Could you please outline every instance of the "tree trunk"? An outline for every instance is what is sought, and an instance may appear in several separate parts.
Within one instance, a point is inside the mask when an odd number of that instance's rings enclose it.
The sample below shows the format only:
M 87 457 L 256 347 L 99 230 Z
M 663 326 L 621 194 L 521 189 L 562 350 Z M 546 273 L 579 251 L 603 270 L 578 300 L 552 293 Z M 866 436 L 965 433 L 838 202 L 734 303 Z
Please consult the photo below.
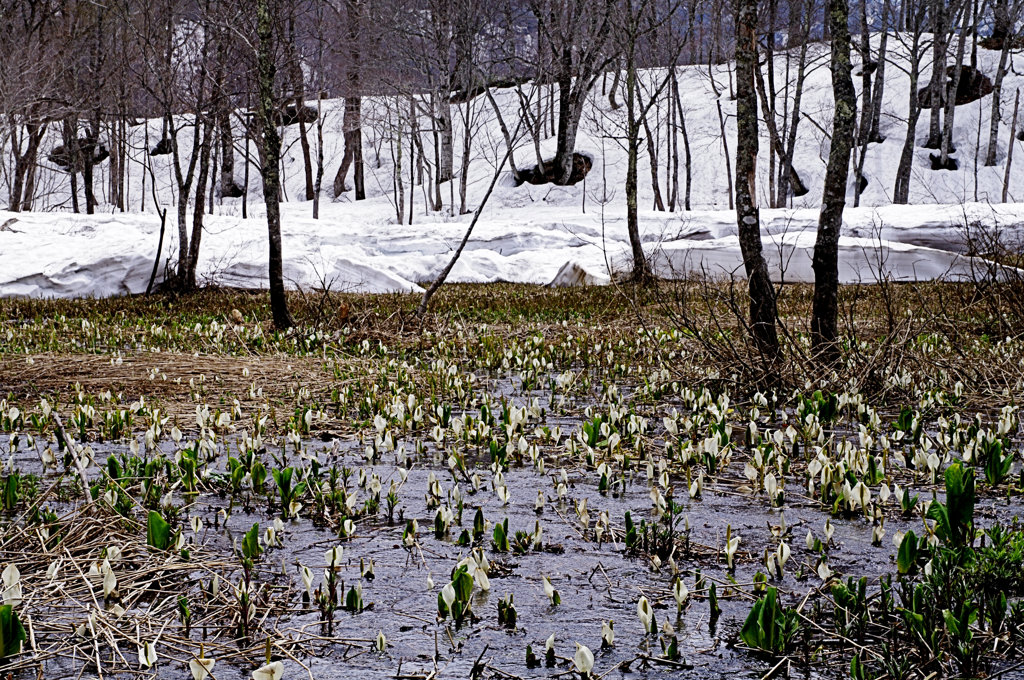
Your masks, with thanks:
M 940 155 L 941 168 L 946 169 L 955 169 L 958 165 L 956 160 L 950 160 L 950 154 L 955 152 L 952 139 L 956 105 L 956 95 L 961 77 L 962 65 L 965 52 L 967 23 L 970 16 L 965 10 L 958 43 L 953 77 L 947 97 L 943 119 L 943 128 Z
M 921 56 L 919 51 L 921 37 L 919 28 L 914 26 L 912 32 L 912 42 L 909 52 L 910 63 L 909 74 L 909 94 L 907 130 L 898 166 L 894 188 L 893 203 L 904 205 L 909 202 L 909 189 L 916 137 L 916 131 L 921 111 L 918 90 Z M 908 12 L 907 22 L 914 20 Z
M 447 89 L 439 89 L 433 95 L 432 99 L 434 124 L 436 132 L 435 136 L 439 157 L 436 180 L 438 185 L 453 179 L 454 157 L 453 130 L 451 111 L 451 106 Z
M 856 94 L 851 76 L 850 47 L 847 0 L 831 0 L 831 11 L 829 15 L 832 36 L 831 67 L 835 105 L 832 136 L 824 186 L 823 199 L 813 258 L 815 280 L 811 323 L 812 345 L 819 357 L 827 361 L 834 359 L 839 352 L 836 343 L 838 336 L 838 248 L 844 208 L 846 203 L 846 191 L 856 115 Z
M 993 87 L 989 136 L 985 166 L 990 167 L 995 166 L 996 162 L 999 128 L 1001 120 L 1001 105 L 1002 87 L 1006 72 L 1006 68 L 1011 44 L 1011 40 L 1003 40 L 1002 48 Z M 1001 0 L 1000 4 L 1005 4 L 1007 0 Z
M 759 210 L 756 203 L 756 166 L 759 142 L 758 137 L 757 104 L 754 73 L 757 68 L 756 32 L 758 4 L 757 0 L 739 0 L 737 27 L 736 56 L 736 99 L 737 121 L 736 174 L 735 186 L 737 222 L 741 251 L 748 282 L 750 323 L 755 344 L 768 362 L 774 362 L 780 352 L 776 326 L 776 306 L 775 293 L 763 255 L 760 230 Z
M 362 145 L 361 124 L 361 97 L 355 96 L 345 97 L 345 107 L 343 124 L 344 136 L 344 153 L 341 165 L 334 179 L 333 189 L 335 199 L 348 189 L 346 179 L 350 168 L 354 167 L 353 179 L 356 196 L 356 200 L 363 200 L 365 196 L 365 189 L 363 181 Z
M 641 122 L 638 115 L 638 90 L 635 54 L 635 41 L 631 40 L 626 56 L 625 88 L 627 124 L 627 170 L 625 184 L 627 215 L 627 230 L 631 248 L 633 261 L 632 280 L 638 283 L 647 283 L 652 277 L 643 248 L 639 232 L 638 207 L 638 171 L 637 167 L 639 154 Z M 626 0 L 627 21 L 633 21 L 631 0 Z M 563 121 L 560 115 L 559 128 L 561 132 Z
M 882 20 L 882 30 L 877 61 L 878 65 L 874 75 L 874 89 L 872 95 L 872 112 L 868 139 L 873 143 L 882 143 L 885 139 L 880 132 L 880 123 L 885 82 L 889 20 L 889 4 L 887 0 L 883 3 Z
M 289 42 L 288 46 L 289 60 L 289 78 L 294 96 L 293 100 L 296 111 L 300 145 L 302 154 L 305 183 L 305 201 L 313 200 L 314 184 L 311 156 L 311 148 L 309 142 L 305 117 L 305 80 L 301 65 L 301 57 L 295 41 L 294 17 L 291 17 L 289 23 Z
M 189 253 L 183 286 L 187 289 L 194 289 L 197 285 L 196 271 L 204 222 L 205 208 L 204 196 L 209 176 L 211 151 L 213 143 L 213 120 L 207 117 L 204 121 L 199 163 L 199 173 L 196 181 L 195 200 L 193 208 L 193 221 L 191 238 L 189 244 Z
M 9 194 L 9 209 L 14 212 L 31 210 L 34 188 L 34 177 L 39 148 L 47 127 L 46 123 L 26 123 L 27 142 L 24 153 L 19 153 L 19 149 L 14 150 L 15 165 L 13 186 Z
M 691 151 L 687 128 L 678 85 L 678 79 L 673 84 L 673 95 L 675 99 L 679 120 L 680 132 L 683 138 L 685 171 L 684 208 L 688 212 L 691 208 L 691 190 L 692 184 Z
M 283 261 L 279 199 L 280 179 L 279 170 L 281 141 L 276 128 L 275 115 L 274 86 L 276 71 L 273 37 L 274 18 L 271 11 L 272 0 L 256 0 L 257 28 L 257 76 L 258 99 L 257 114 L 261 138 L 262 154 L 261 173 L 268 225 L 269 247 L 269 279 L 271 306 L 274 325 L 279 330 L 285 330 L 293 326 L 294 322 L 288 308 L 283 279 Z
M 1018 114 L 1019 110 L 1020 90 L 1018 89 L 1015 95 L 1015 100 L 1013 118 L 1011 123 L 1010 136 L 1005 167 L 1003 185 L 1001 199 L 1002 203 L 1007 203 L 1010 175 L 1013 157 L 1013 152 L 1016 142 L 1016 137 Z
M 930 114 L 929 137 L 924 147 L 932 149 L 940 149 L 942 142 L 942 134 L 940 116 L 945 95 L 945 89 L 947 80 L 946 67 L 946 55 L 948 38 L 946 24 L 947 0 L 932 0 L 931 12 L 933 33 L 932 50 L 933 55 L 930 85 L 930 99 L 931 107 Z

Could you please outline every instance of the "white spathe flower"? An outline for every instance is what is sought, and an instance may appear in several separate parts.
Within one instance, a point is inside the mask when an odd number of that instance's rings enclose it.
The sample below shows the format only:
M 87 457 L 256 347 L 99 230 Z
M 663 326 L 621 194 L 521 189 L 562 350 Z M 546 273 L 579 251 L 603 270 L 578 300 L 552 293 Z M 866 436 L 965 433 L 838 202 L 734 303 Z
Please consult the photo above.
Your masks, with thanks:
M 557 593 L 550 580 L 548 576 L 543 576 L 543 589 L 545 594 L 548 598 L 551 603 L 554 604 L 555 597 Z
M 14 563 L 7 565 L 0 576 L 3 586 L 3 592 L 2 596 L 3 604 L 16 606 L 21 604 L 23 597 L 23 591 L 20 579 L 20 572 Z
M 103 572 L 104 570 L 103 582 L 102 584 L 104 597 L 110 597 L 116 590 L 118 581 L 113 571 L 110 567 L 109 562 L 105 560 Z
M 602 644 L 606 647 L 610 647 L 614 645 L 614 622 L 610 620 L 603 623 L 601 635 L 602 639 Z
M 314 577 L 314 572 L 308 567 L 304 565 L 300 565 L 298 570 L 308 595 L 309 594 L 312 598 L 312 585 Z
M 641 596 L 638 602 L 637 609 L 637 613 L 646 634 L 650 632 L 654 615 L 653 610 L 649 602 L 645 596 Z
M 591 650 L 586 646 L 576 643 L 577 649 L 574 658 L 574 665 L 577 671 L 585 677 L 589 676 L 590 672 L 593 668 L 594 664 L 594 656 Z
M 154 641 L 148 641 L 138 646 L 138 656 L 140 667 L 150 668 L 157 662 L 157 654 Z
M 189 663 L 189 667 L 193 680 L 204 680 L 210 673 L 215 664 L 215 659 L 209 658 L 194 658 Z
M 786 563 L 791 555 L 791 550 L 788 544 L 784 541 L 779 543 L 776 553 L 776 557 L 780 570 L 784 568 Z
M 284 669 L 282 662 L 276 661 L 265 665 L 257 669 L 252 672 L 252 680 L 279 680 L 283 677 Z
M 441 597 L 447 608 L 450 612 L 456 598 L 456 593 L 453 584 L 450 582 L 444 586 L 441 591 Z
M 377 652 L 382 653 L 386 651 L 387 645 L 387 640 L 382 630 L 378 634 L 378 635 L 375 641 L 375 647 Z
M 734 557 L 741 539 L 741 537 L 737 534 L 728 539 L 726 543 L 725 550 L 729 570 L 733 568 Z
M 340 566 L 343 553 L 343 546 L 335 546 L 325 552 L 325 561 L 329 567 L 335 567 Z
M 677 609 L 681 611 L 689 595 L 688 589 L 681 578 L 674 583 L 672 591 L 673 592 L 673 596 L 677 604 Z
M 549 651 L 553 650 L 554 646 L 555 639 L 555 635 L 553 632 L 547 639 L 545 643 L 545 651 Z

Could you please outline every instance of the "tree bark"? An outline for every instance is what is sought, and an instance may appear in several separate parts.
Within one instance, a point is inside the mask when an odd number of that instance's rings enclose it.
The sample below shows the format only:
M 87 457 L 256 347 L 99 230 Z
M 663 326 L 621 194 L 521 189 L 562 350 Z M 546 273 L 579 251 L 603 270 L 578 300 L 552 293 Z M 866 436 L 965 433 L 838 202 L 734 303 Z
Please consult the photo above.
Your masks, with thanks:
M 916 131 L 921 111 L 918 89 L 920 71 L 921 13 L 908 12 L 905 18 L 912 40 L 909 52 L 909 93 L 907 130 L 895 178 L 893 204 L 906 204 L 909 200 L 909 189 L 916 137 Z
M 199 170 L 196 182 L 195 201 L 193 208 L 193 221 L 191 238 L 189 244 L 189 255 L 183 283 L 184 287 L 191 290 L 197 287 L 196 273 L 205 215 L 205 204 L 204 195 L 209 176 L 211 152 L 214 122 L 210 117 L 205 117 L 203 124 L 203 133 L 200 151 Z
M 735 187 L 737 222 L 741 251 L 748 282 L 750 323 L 755 344 L 768 362 L 774 362 L 779 353 L 779 343 L 776 326 L 776 306 L 775 293 L 763 254 L 760 230 L 759 210 L 756 201 L 756 165 L 758 150 L 757 96 L 755 90 L 755 71 L 757 67 L 756 31 L 758 4 L 757 0 L 739 0 L 735 54 L 737 84 L 736 89 L 737 135 Z
M 256 0 L 257 30 L 257 79 L 258 99 L 257 114 L 262 150 L 261 173 L 268 225 L 269 257 L 269 280 L 271 307 L 274 325 L 279 330 L 286 330 L 294 325 L 287 303 L 283 277 L 283 262 L 279 200 L 280 178 L 279 174 L 281 143 L 276 127 L 274 93 L 276 70 L 273 36 L 274 18 L 271 4 L 277 5 L 275 0 Z
M 1006 68 L 1012 40 L 1003 39 L 997 70 L 993 85 L 990 124 L 988 146 L 986 155 L 985 166 L 990 167 L 995 166 L 996 162 L 999 128 L 1001 120 L 1001 105 L 1002 87 L 1006 72 Z M 1005 16 L 1007 12 L 1008 0 L 997 0 L 996 16 Z
M 856 115 L 856 93 L 853 85 L 850 55 L 849 12 L 847 0 L 831 0 L 829 19 L 832 34 L 831 67 L 835 105 L 832 136 L 824 186 L 823 199 L 813 258 L 815 280 L 811 322 L 812 346 L 820 358 L 826 361 L 832 361 L 838 354 L 838 248 L 844 208 L 846 203 L 846 192 Z

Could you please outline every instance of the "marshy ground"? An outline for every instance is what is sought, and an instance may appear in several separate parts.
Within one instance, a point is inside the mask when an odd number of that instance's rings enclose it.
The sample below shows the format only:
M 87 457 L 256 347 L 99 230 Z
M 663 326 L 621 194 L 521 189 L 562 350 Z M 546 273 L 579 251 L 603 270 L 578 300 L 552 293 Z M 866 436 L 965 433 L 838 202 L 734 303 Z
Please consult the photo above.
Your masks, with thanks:
M 399 296 L 297 295 L 291 299 L 301 326 L 288 333 L 273 332 L 264 294 L 209 290 L 191 296 L 68 301 L 0 300 L 0 566 L 3 570 L 0 657 L 12 677 L 127 677 L 384 678 L 671 677 L 768 676 L 894 678 L 1024 675 L 1023 530 L 1018 526 L 1024 477 L 1019 405 L 1024 392 L 1024 339 L 1012 292 L 957 285 L 846 287 L 842 291 L 847 337 L 840 363 L 822 368 L 810 360 L 806 332 L 810 288 L 789 285 L 780 301 L 787 358 L 769 366 L 744 344 L 734 291 L 727 285 L 667 284 L 644 292 L 612 287 L 555 290 L 516 285 L 446 287 L 426 320 L 412 318 L 413 298 Z

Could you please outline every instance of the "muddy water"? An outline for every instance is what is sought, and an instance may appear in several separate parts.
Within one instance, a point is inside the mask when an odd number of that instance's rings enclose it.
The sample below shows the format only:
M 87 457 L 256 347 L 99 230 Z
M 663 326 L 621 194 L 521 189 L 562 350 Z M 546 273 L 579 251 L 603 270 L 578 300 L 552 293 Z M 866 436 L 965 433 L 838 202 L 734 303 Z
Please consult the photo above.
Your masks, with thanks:
M 680 616 L 670 594 L 671 568 L 626 556 L 621 543 L 585 540 L 574 506 L 586 499 L 592 523 L 602 510 L 620 532 L 627 509 L 637 521 L 652 518 L 647 475 L 637 471 L 620 491 L 601 494 L 593 471 L 572 470 L 567 498 L 558 502 L 551 479 L 558 462 L 550 462 L 547 476 L 528 468 L 512 468 L 503 474 L 512 499 L 505 507 L 491 488 L 491 471 L 482 463 L 475 468 L 483 480 L 480 491 L 471 494 L 464 480 L 460 485 L 465 502 L 461 526 L 453 523 L 447 539 L 433 537 L 434 512 L 425 500 L 429 475 L 434 472 L 447 494 L 455 482 L 429 452 L 415 462 L 400 492 L 394 525 L 379 515 L 359 522 L 354 537 L 339 540 L 331 530 L 314 526 L 308 518 L 286 522 L 282 548 L 269 548 L 261 560 L 267 567 L 260 578 L 291 587 L 287 613 L 276 621 L 277 630 L 321 631 L 319 614 L 302 603 L 297 563 L 312 567 L 320 584 L 325 550 L 340 542 L 345 549 L 340 577 L 347 587 L 361 580 L 366 610 L 358 614 L 336 611 L 332 634 L 348 644 L 322 643 L 297 655 L 301 663 L 285 658 L 285 678 L 428 678 L 467 678 L 478 659 L 489 666 L 483 677 L 551 677 L 568 672 L 577 642 L 595 652 L 594 675 L 614 678 L 717 677 L 760 678 L 775 662 L 731 647 L 750 606 L 749 587 L 755 573 L 763 570 L 762 553 L 778 544 L 771 532 L 786 524 L 792 557 L 777 584 L 792 604 L 822 583 L 814 572 L 816 556 L 803 546 L 807 530 L 822 538 L 826 517 L 817 503 L 800 501 L 800 488 L 789 485 L 785 513 L 769 508 L 764 501 L 708 479 L 702 499 L 682 501 L 691 529 L 692 555 L 678 554 L 675 561 L 694 597 Z M 468 549 L 454 544 L 463 527 L 472 529 L 473 514 L 479 506 L 490 524 L 508 517 L 510 530 L 532 531 L 539 520 L 543 529 L 544 549 L 521 555 L 493 551 L 489 526 L 483 543 L 492 564 L 489 592 L 474 591 L 472 606 L 476 619 L 458 628 L 436 620 L 438 592 Z M 832 519 L 835 532 L 828 564 L 838 574 L 874 578 L 893 571 L 893 534 L 919 526 L 921 520 L 890 514 L 881 546 L 871 546 L 871 526 L 864 518 Z M 203 516 L 207 528 L 195 539 L 225 557 L 253 522 L 268 528 L 274 518 L 260 499 L 249 512 L 235 506 L 225 524 L 218 521 L 218 512 L 229 509 L 227 501 L 209 493 L 182 514 Z M 645 664 L 638 656 L 661 656 L 659 637 L 644 634 L 636 613 L 641 594 L 653 603 L 659 625 L 669 621 L 677 631 L 682 665 Z M 397 472 L 394 462 L 366 465 L 355 442 L 346 442 L 333 463 L 355 470 L 348 488 L 353 489 L 360 468 L 383 479 L 384 493 Z M 1020 505 L 986 498 L 977 506 L 980 524 L 1019 513 Z M 716 551 L 724 544 L 727 528 L 742 537 L 734 575 L 728 573 Z M 545 640 L 554 633 L 557 667 L 526 668 L 527 644 L 542 658 Z M 512 592 L 519 623 L 511 632 L 497 625 L 497 601 Z M 717 585 L 722 615 L 712 620 L 708 601 L 697 589 L 695 570 Z M 12 460 L 22 472 L 41 472 L 38 455 L 22 445 Z M 402 547 L 403 520 L 420 523 L 418 546 L 410 551 Z M 218 665 L 216 678 L 247 677 L 258 658 L 251 665 Z M 158 678 L 188 677 L 182 665 L 166 662 L 154 672 Z M 303 446 L 327 464 L 332 444 L 310 440 Z M 615 646 L 601 650 L 601 623 L 615 621 Z M 45 672 L 57 677 L 83 670 L 72 662 L 54 662 Z M 561 605 L 552 606 L 544 592 L 542 576 L 547 576 L 561 596 Z M 127 447 L 123 445 L 94 445 L 98 461 Z M 359 560 L 375 562 L 375 579 L 360 579 Z M 390 644 L 385 655 L 373 651 L 372 642 L 382 631 Z M 548 499 L 541 515 L 533 511 L 538 488 Z M 792 670 L 802 676 L 818 677 L 813 668 L 802 668 L 797 658 Z M 210 468 L 226 470 L 224 452 Z M 228 571 L 224 578 L 237 582 L 238 572 Z M 566 419 L 564 431 L 579 424 Z M 202 634 L 192 631 L 197 648 Z M 196 585 L 182 584 L 193 594 Z M 0 439 L 0 451 L 10 444 Z

